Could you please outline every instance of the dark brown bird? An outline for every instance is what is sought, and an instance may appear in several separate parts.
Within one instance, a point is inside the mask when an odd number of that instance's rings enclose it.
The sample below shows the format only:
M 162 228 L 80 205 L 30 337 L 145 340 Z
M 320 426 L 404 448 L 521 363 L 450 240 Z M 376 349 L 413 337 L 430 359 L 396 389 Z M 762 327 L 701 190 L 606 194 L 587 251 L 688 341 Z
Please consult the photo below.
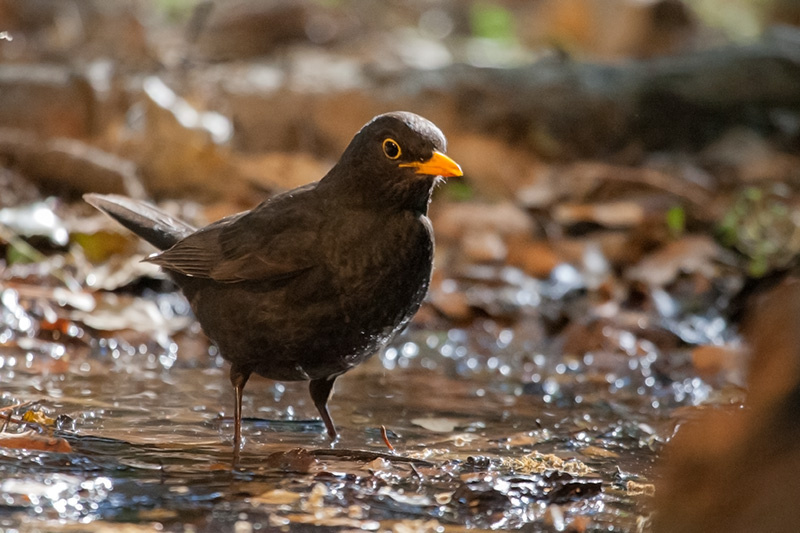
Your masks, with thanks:
M 444 153 L 447 141 L 439 129 L 426 119 L 405 111 L 376 116 L 357 133 L 335 166 L 319 181 L 275 196 L 250 211 L 230 216 L 198 230 L 145 203 L 120 196 L 89 194 L 84 199 L 163 251 L 145 259 L 162 267 L 182 289 L 206 334 L 218 345 L 221 355 L 231 363 L 230 379 L 235 391 L 234 459 L 238 457 L 241 439 L 242 390 L 253 372 L 274 380 L 310 380 L 310 393 L 332 440 L 338 436 L 326 404 L 335 379 L 376 352 L 404 327 L 421 305 L 430 281 L 434 248 L 432 226 L 426 214 L 437 177 L 462 176 L 461 168 Z

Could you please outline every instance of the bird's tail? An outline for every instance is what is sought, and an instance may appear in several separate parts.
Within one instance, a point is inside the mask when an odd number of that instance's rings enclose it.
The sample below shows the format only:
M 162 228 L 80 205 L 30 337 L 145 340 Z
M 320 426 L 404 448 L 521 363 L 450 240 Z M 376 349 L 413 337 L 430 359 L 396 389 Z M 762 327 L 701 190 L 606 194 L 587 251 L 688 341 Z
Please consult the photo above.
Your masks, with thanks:
M 83 196 L 85 201 L 108 215 L 133 232 L 159 249 L 164 250 L 170 247 L 196 230 L 193 226 L 175 218 L 151 204 L 123 196 L 110 194 L 106 195 L 90 193 Z

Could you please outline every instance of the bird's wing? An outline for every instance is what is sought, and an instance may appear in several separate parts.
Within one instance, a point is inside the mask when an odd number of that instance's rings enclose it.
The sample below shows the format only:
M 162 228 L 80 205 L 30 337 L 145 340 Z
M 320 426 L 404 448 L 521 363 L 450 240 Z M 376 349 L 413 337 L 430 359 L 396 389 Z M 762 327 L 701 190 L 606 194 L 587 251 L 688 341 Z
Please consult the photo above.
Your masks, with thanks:
M 185 238 L 169 249 L 146 260 L 165 268 L 188 276 L 230 283 L 244 281 L 285 279 L 313 267 L 318 263 L 316 251 L 321 218 L 313 202 L 297 202 L 299 196 L 307 197 L 307 187 L 272 198 L 252 211 L 231 216 L 208 226 Z

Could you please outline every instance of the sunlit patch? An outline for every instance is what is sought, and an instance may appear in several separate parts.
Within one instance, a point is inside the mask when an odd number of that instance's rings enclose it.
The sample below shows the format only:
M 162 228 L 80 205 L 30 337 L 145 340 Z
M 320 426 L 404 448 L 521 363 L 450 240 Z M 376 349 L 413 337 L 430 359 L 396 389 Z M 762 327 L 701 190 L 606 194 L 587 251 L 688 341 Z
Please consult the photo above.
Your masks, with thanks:
M 112 480 L 107 477 L 98 477 L 91 479 L 83 479 L 79 476 L 57 473 L 38 476 L 32 479 L 6 479 L 0 482 L 0 497 L 6 505 L 17 506 L 30 509 L 43 518 L 67 520 L 87 523 L 99 518 L 99 513 L 114 486 Z

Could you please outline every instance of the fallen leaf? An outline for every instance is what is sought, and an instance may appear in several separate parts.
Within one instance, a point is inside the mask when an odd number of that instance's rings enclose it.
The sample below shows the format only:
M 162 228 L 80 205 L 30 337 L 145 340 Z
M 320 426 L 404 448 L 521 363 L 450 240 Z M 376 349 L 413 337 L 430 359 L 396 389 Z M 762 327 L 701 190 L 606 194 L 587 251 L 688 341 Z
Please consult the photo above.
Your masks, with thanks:
M 633 481 L 628 481 L 626 484 L 626 491 L 631 495 L 642 495 L 651 496 L 651 497 L 655 495 L 655 485 L 647 483 L 640 483 Z
M 23 421 L 31 423 L 35 423 L 41 425 L 52 425 L 55 423 L 54 419 L 45 415 L 42 411 L 38 411 L 28 410 L 23 414 L 22 419 Z
M 663 287 L 674 280 L 682 273 L 697 273 L 713 279 L 715 271 L 714 261 L 720 259 L 723 253 L 722 249 L 711 237 L 704 235 L 685 236 L 677 241 L 670 243 L 644 258 L 639 263 L 628 270 L 628 278 L 635 281 L 640 281 L 650 286 Z
M 616 452 L 595 446 L 586 446 L 581 450 L 583 454 L 591 457 L 608 458 L 618 458 L 619 456 Z
M 33 431 L 29 431 L 24 433 L 11 435 L 0 434 L 0 447 L 12 449 L 18 449 L 35 450 L 58 453 L 71 453 L 72 449 L 69 443 L 64 438 L 50 437 L 44 437 Z
M 300 499 L 301 495 L 298 493 L 280 489 L 276 489 L 264 493 L 253 498 L 252 502 L 256 504 L 275 505 L 286 505 L 295 503 Z
M 582 222 L 592 222 L 602 226 L 619 228 L 636 226 L 644 222 L 646 212 L 643 206 L 632 201 L 620 201 L 601 204 L 562 204 L 556 207 L 553 212 L 553 217 L 556 222 L 565 225 L 570 225 Z
M 561 472 L 566 472 L 574 475 L 585 476 L 595 471 L 577 459 L 573 459 L 565 460 L 553 454 L 542 454 L 538 452 L 534 452 L 517 458 L 503 458 L 502 461 L 505 466 L 518 473 L 543 473 L 554 470 Z
M 445 418 L 416 418 L 411 420 L 411 423 L 433 432 L 447 433 L 452 432 L 455 428 L 461 424 L 461 422 L 455 419 Z

